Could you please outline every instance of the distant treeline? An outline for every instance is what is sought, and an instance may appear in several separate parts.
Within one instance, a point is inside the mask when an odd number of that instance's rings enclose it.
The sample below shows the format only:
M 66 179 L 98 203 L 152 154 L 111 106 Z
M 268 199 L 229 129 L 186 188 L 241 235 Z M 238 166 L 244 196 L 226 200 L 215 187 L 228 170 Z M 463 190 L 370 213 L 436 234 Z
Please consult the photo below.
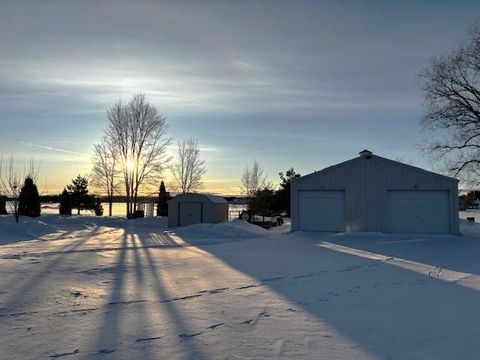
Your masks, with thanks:
M 52 203 L 56 203 L 60 202 L 60 194 L 56 195 L 40 195 L 40 202 L 45 203 L 51 202 Z M 158 200 L 158 196 L 139 196 L 138 199 L 139 202 L 155 202 Z M 126 196 L 113 196 L 113 203 L 122 203 L 126 202 Z M 241 197 L 230 196 L 226 196 L 228 197 L 223 197 L 229 202 L 238 199 L 245 199 Z M 98 196 L 102 202 L 107 202 L 109 199 L 105 196 Z M 13 199 L 7 198 L 7 201 L 11 201 Z
M 41 195 L 40 198 L 41 203 L 56 203 L 60 202 L 60 194 L 56 195 Z M 229 203 L 232 202 L 241 204 L 245 204 L 249 202 L 250 198 L 231 196 L 223 196 Z M 158 196 L 139 196 L 137 201 L 141 203 L 144 202 L 155 202 L 158 200 Z M 113 203 L 126 203 L 126 197 L 124 196 L 113 196 Z M 97 197 L 103 202 L 107 203 L 109 199 L 105 196 L 94 196 Z M 11 201 L 11 198 L 7 197 L 5 201 Z
M 44 203 L 49 202 L 59 202 L 60 200 L 60 195 L 41 195 L 40 197 L 40 201 Z M 138 198 L 139 202 L 155 202 L 158 198 L 158 196 L 139 196 Z M 126 197 L 124 196 L 114 196 L 113 198 L 113 202 L 116 203 L 121 203 L 126 202 Z M 96 196 L 95 194 L 95 197 L 99 197 L 102 202 L 108 202 L 108 198 L 105 196 Z

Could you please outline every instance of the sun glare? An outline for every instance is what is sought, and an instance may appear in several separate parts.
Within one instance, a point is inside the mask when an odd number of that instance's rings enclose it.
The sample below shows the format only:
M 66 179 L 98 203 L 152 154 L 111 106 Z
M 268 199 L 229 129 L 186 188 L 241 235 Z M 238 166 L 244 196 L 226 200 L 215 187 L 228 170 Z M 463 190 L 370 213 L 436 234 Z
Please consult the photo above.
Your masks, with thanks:
M 127 169 L 132 170 L 134 168 L 135 164 L 133 160 L 129 159 L 128 159 L 126 163 L 126 165 Z

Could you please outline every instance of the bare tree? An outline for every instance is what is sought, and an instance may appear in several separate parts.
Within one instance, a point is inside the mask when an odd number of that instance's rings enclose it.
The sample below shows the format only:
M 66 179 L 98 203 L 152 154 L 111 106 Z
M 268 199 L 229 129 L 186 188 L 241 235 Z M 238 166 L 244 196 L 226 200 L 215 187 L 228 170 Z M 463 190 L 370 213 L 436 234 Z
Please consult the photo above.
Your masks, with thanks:
M 109 109 L 107 116 L 109 123 L 105 133 L 106 137 L 114 144 L 118 152 L 118 158 L 124 182 L 126 199 L 127 216 L 133 213 L 136 209 L 139 190 L 146 184 L 159 177 L 167 165 L 169 158 L 166 154 L 167 146 L 171 143 L 171 139 L 167 137 L 167 128 L 166 119 L 155 107 L 148 103 L 145 94 L 133 95 L 129 102 L 119 101 Z
M 38 178 L 39 168 L 34 159 L 30 160 L 28 167 L 24 167 L 22 172 L 15 163 L 14 156 L 10 155 L 8 162 L 4 163 L 3 157 L 0 157 L 0 193 L 5 196 L 10 201 L 11 207 L 17 223 L 19 222 L 19 198 L 21 189 L 22 180 L 28 177 L 32 179 L 35 184 Z
M 480 28 L 475 28 L 470 33 L 468 39 L 448 55 L 432 59 L 430 66 L 422 71 L 419 75 L 423 85 L 425 113 L 422 124 L 429 136 L 426 148 L 435 160 L 444 160 L 448 172 L 456 176 L 468 177 L 473 173 L 477 173 L 480 169 Z
M 255 197 L 257 191 L 266 186 L 267 181 L 267 177 L 263 175 L 264 173 L 263 167 L 261 166 L 257 160 L 254 160 L 252 167 L 250 168 L 247 166 L 244 171 L 241 178 L 242 189 L 245 194 L 249 197 Z
M 93 152 L 94 152 L 93 159 L 93 165 L 91 177 L 91 183 L 106 193 L 107 195 L 109 206 L 109 216 L 112 216 L 112 212 L 113 196 L 118 192 L 120 187 L 119 178 L 120 171 L 119 170 L 119 166 L 117 158 L 117 152 L 114 144 L 107 138 L 103 137 L 99 143 L 94 145 Z
M 205 166 L 204 168 L 205 161 L 200 159 L 200 151 L 197 140 L 190 138 L 188 139 L 184 139 L 178 142 L 177 157 L 176 162 L 172 165 L 171 170 L 176 183 L 181 192 L 184 193 L 194 192 L 200 189 L 202 185 L 201 180 L 206 171 Z

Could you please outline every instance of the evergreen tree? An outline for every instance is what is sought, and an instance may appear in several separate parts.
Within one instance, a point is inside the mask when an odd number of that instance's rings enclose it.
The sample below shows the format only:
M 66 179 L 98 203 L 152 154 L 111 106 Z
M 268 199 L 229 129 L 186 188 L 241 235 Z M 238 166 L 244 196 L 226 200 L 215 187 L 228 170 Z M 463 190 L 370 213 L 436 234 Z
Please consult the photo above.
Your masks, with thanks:
M 65 188 L 62 193 L 60 195 L 60 202 L 59 211 L 60 215 L 66 215 L 70 216 L 72 213 L 72 198 L 70 193 L 69 193 Z
M 80 215 L 80 211 L 83 205 L 91 199 L 88 195 L 88 179 L 79 175 L 74 179 L 72 179 L 72 183 L 66 187 L 71 193 L 72 198 L 73 206 L 77 208 L 77 215 Z
M 6 208 L 6 197 L 4 196 L 0 196 L 0 215 L 6 215 L 8 214 Z
M 96 216 L 103 216 L 104 210 L 101 201 L 102 200 L 98 197 L 94 199 L 94 203 L 93 208 Z
M 272 216 L 274 211 L 273 212 L 274 207 L 273 204 L 275 200 L 275 191 L 267 186 L 262 189 L 257 190 L 249 205 L 249 210 L 254 214 L 264 216 L 262 217 L 268 216 Z
M 24 185 L 21 189 L 19 197 L 19 215 L 24 216 L 35 217 L 40 216 L 41 210 L 39 193 L 36 185 L 31 177 L 27 177 L 25 180 Z
M 281 181 L 279 190 L 276 191 L 275 198 L 274 207 L 277 212 L 285 212 L 289 218 L 290 216 L 290 187 L 291 181 L 301 176 L 301 175 L 296 173 L 293 167 L 287 170 L 285 174 L 281 171 L 279 174 Z
M 157 205 L 157 216 L 168 216 L 168 201 L 170 198 L 169 193 L 166 192 L 164 181 L 162 179 L 159 190 L 159 195 Z

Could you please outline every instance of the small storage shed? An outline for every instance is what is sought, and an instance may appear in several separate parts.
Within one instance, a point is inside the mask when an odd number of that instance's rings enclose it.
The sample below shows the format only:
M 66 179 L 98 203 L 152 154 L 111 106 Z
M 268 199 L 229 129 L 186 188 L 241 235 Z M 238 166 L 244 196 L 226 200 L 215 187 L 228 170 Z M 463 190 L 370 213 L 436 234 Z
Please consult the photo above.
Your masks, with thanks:
M 367 232 L 445 234 L 459 234 L 458 199 L 458 180 L 375 155 L 367 150 L 360 152 L 358 157 L 293 180 L 291 186 L 291 216 L 292 230 L 336 232 Z
M 168 224 L 170 227 L 183 226 L 199 223 L 220 223 L 218 222 L 228 221 L 228 203 L 224 198 L 217 196 L 205 194 L 180 194 L 168 201 Z

